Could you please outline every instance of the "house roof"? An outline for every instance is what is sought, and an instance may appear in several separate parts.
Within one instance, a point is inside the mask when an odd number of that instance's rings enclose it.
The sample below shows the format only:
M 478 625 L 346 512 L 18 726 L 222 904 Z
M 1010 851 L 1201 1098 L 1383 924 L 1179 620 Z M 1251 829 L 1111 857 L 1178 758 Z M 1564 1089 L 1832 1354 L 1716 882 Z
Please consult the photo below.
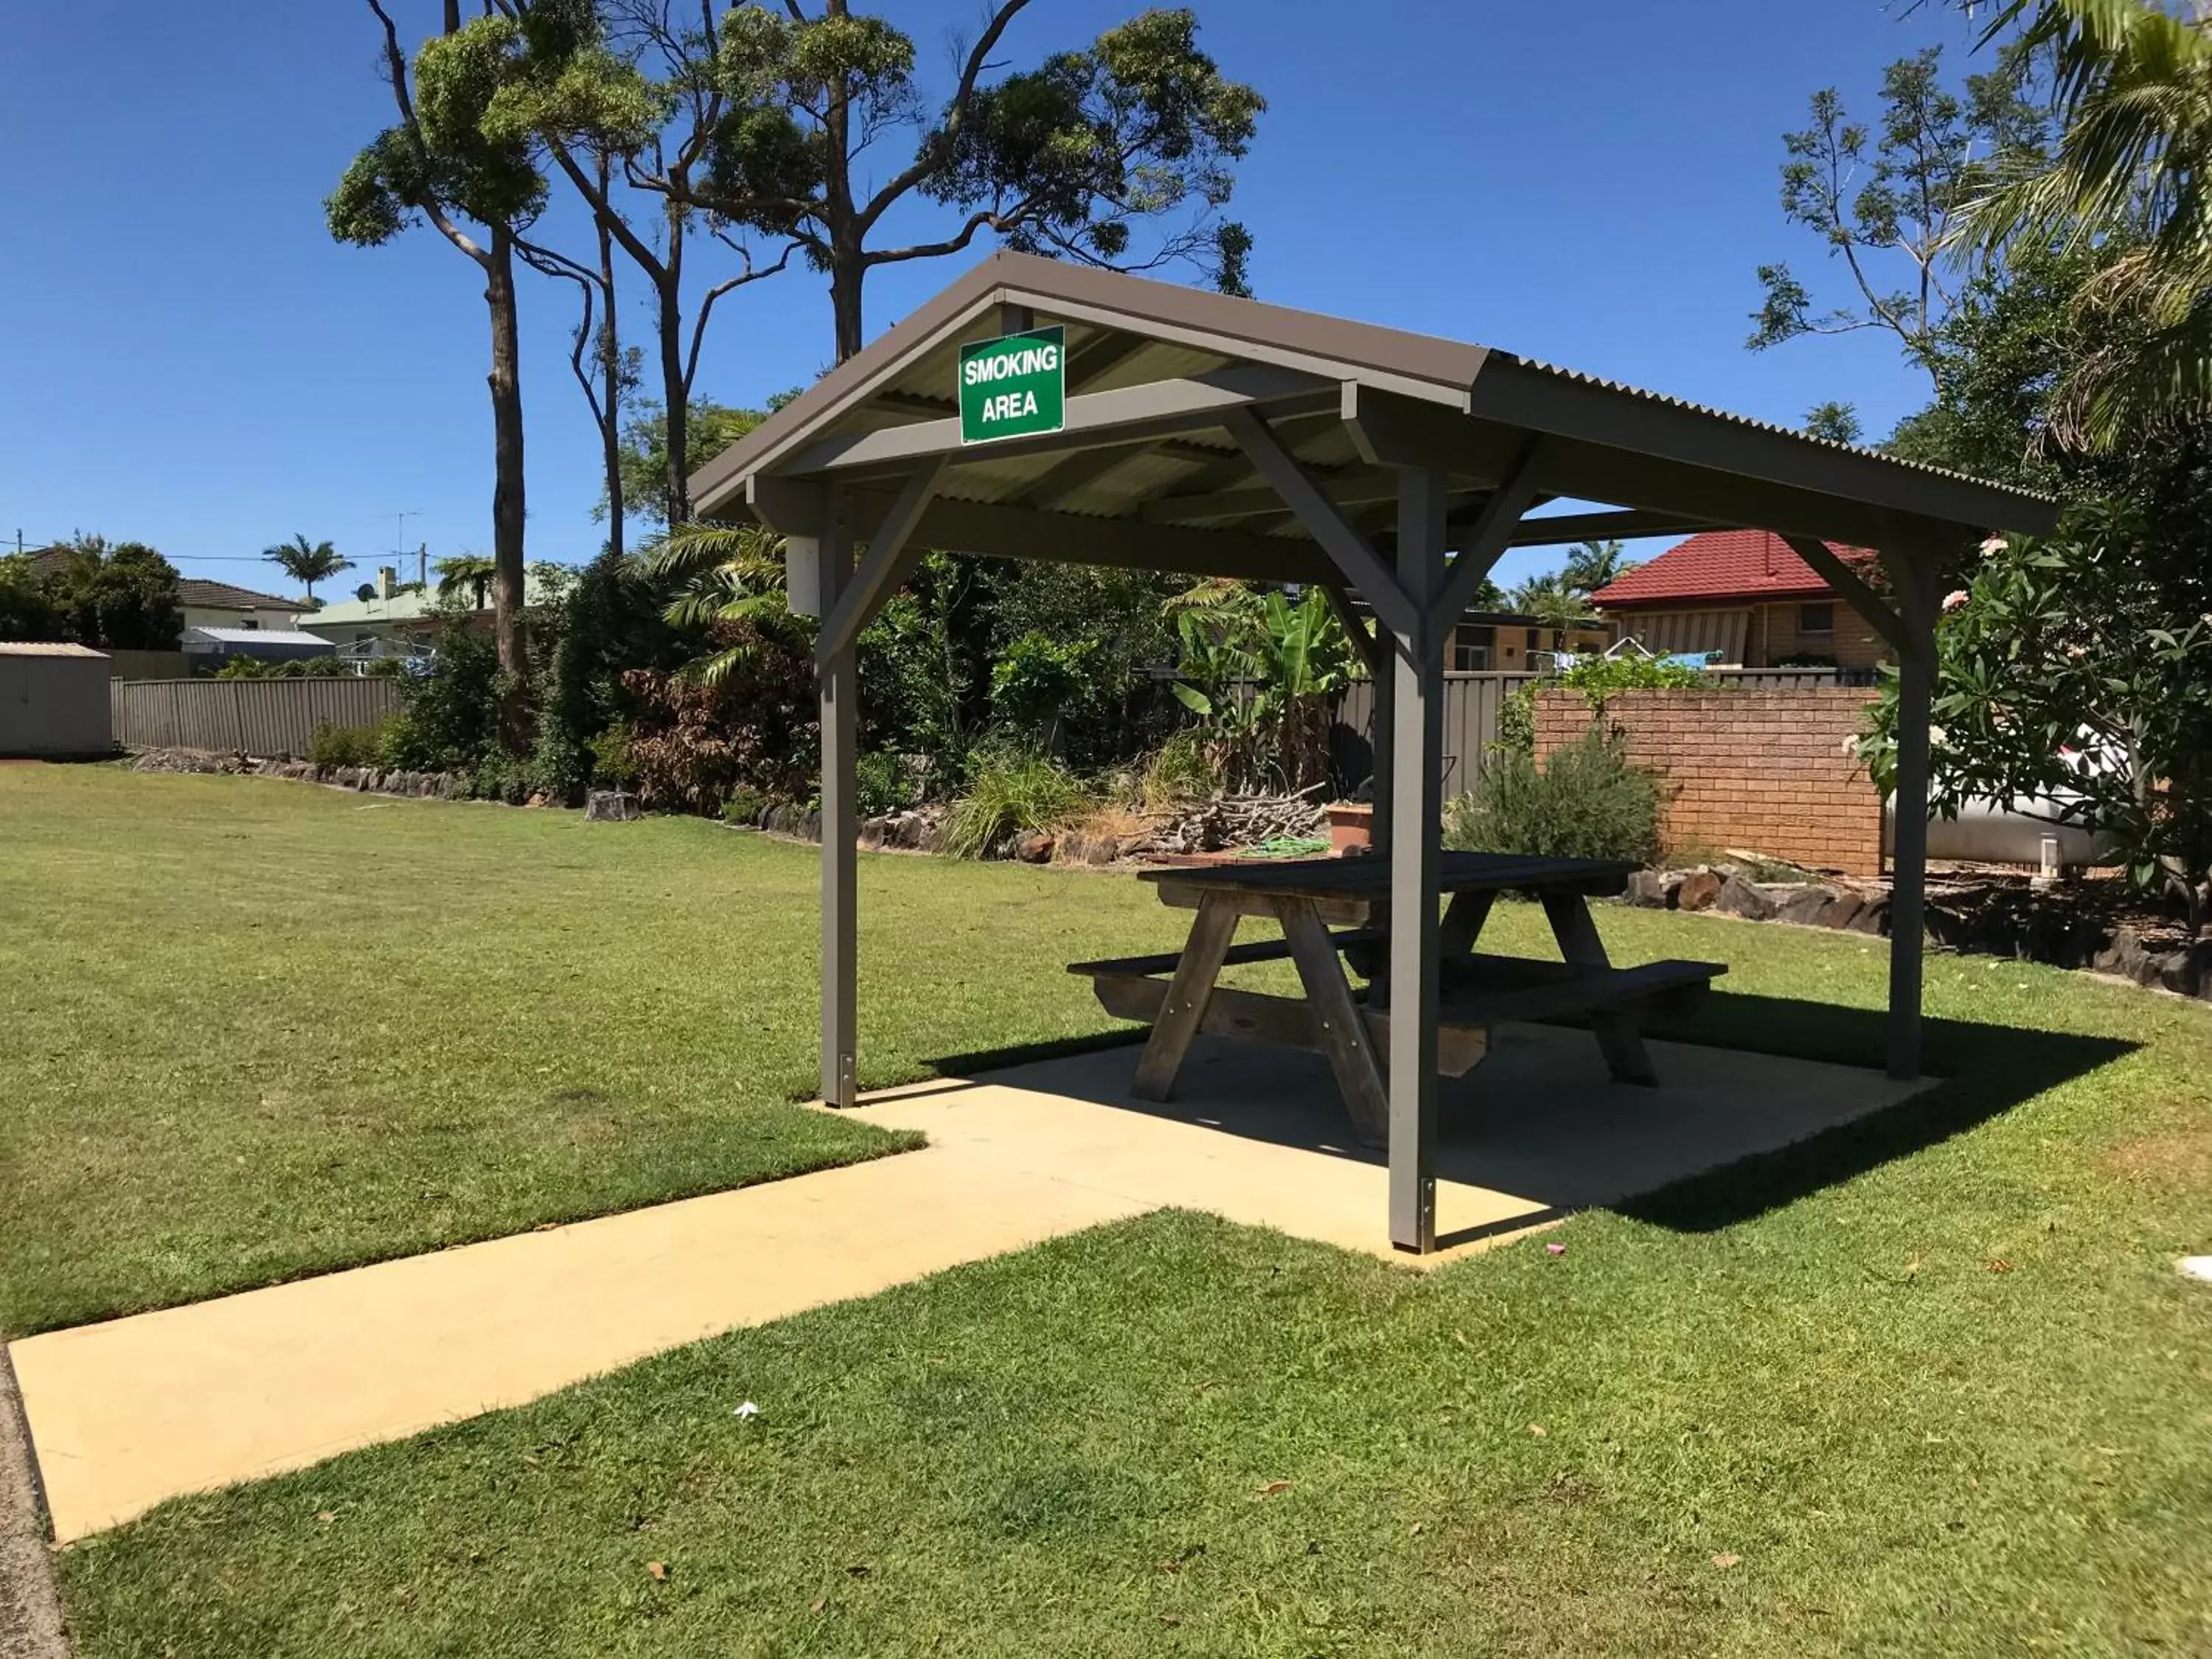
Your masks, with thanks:
M 1738 599 L 1747 600 L 1826 596 L 1834 592 L 1830 582 L 1810 567 L 1778 535 L 1762 530 L 1712 531 L 1692 536 L 1590 595 L 1594 604 L 1606 610 Z M 1832 542 L 1826 545 L 1848 565 L 1857 567 L 1873 562 L 1878 556 L 1871 550 Z
M 24 641 L 0 641 L 0 656 L 23 657 L 46 657 L 106 659 L 106 653 L 72 642 Z
M 299 611 L 307 608 L 303 600 L 266 593 L 217 580 L 180 576 L 179 581 L 179 602 L 185 605 L 211 608 Z M 26 553 L 27 561 L 43 575 L 59 570 L 71 554 L 71 548 L 58 544 Z
M 905 483 L 927 489 L 906 531 L 920 545 L 1281 581 L 1340 580 L 1340 569 L 1274 487 L 1282 464 L 1252 459 L 1255 418 L 1363 538 L 1389 542 L 1404 467 L 1445 477 L 1448 545 L 1462 545 L 1503 480 L 1516 473 L 1535 499 L 1606 502 L 1627 512 L 1519 517 L 1513 546 L 1753 525 L 1800 535 L 1871 542 L 1890 525 L 1919 545 L 2000 528 L 2041 532 L 2056 516 L 2047 499 L 1476 346 L 1023 254 L 994 254 L 698 471 L 693 496 L 702 516 L 765 521 L 790 535 L 817 535 L 836 485 L 842 520 L 859 542 L 890 519 Z M 1054 325 L 1064 330 L 1066 413 L 1060 430 L 981 444 L 962 444 L 956 392 L 963 345 Z
M 331 642 L 317 635 L 296 629 L 271 629 L 203 626 L 195 626 L 185 629 L 185 636 L 223 644 L 308 647 L 322 649 L 329 647 Z
M 180 602 L 186 605 L 210 608 L 268 610 L 297 612 L 307 609 L 303 600 L 272 595 L 216 580 L 181 577 L 179 583 Z
M 426 620 L 435 615 L 442 600 L 434 582 L 427 590 L 404 589 L 388 599 L 349 599 L 331 603 L 301 617 L 301 625 L 315 630 L 331 627 L 385 624 Z M 554 596 L 535 569 L 528 569 L 525 580 L 525 605 L 532 606 L 548 604 Z

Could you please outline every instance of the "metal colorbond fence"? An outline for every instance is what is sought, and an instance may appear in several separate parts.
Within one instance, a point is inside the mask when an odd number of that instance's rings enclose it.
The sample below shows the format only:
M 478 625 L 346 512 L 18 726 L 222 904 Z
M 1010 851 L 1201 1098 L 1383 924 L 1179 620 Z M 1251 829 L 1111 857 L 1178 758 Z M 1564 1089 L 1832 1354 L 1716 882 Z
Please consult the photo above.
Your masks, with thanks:
M 1448 796 L 1470 788 L 1474 772 L 1486 747 L 1498 739 L 1499 712 L 1509 696 L 1544 677 L 1525 672 L 1447 673 L 1444 683 L 1443 787 Z M 1373 708 L 1373 684 L 1362 679 L 1347 686 L 1339 700 L 1332 736 L 1332 761 L 1340 778 L 1355 786 L 1372 772 L 1369 726 Z M 1767 690 L 1832 686 L 1847 683 L 1846 677 L 1832 668 L 1708 670 L 1706 678 L 1716 688 Z
M 114 741 L 131 748 L 171 747 L 246 753 L 257 757 L 304 757 L 312 732 L 321 723 L 345 728 L 368 726 L 399 709 L 398 687 L 389 678 L 343 678 L 251 680 L 194 679 L 110 682 Z

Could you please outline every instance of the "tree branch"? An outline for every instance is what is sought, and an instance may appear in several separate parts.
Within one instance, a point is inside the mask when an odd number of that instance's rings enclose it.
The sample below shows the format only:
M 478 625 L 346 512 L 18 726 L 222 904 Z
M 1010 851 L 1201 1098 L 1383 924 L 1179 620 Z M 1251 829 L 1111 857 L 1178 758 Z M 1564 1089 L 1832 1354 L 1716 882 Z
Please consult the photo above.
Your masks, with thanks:
M 406 60 L 399 42 L 395 23 L 379 0 L 368 0 L 368 6 L 382 25 L 388 77 L 403 125 L 419 146 L 424 144 L 408 87 Z M 459 251 L 488 270 L 490 267 L 490 252 L 458 227 L 434 199 L 414 204 L 444 237 Z
M 749 283 L 781 272 L 802 245 L 796 241 L 787 244 L 774 265 L 754 269 L 749 251 L 739 249 L 746 259 L 745 270 L 708 289 L 700 300 L 683 373 L 683 380 L 687 397 L 692 386 L 703 344 L 703 338 L 713 307 L 722 295 Z M 729 246 L 728 239 L 717 236 Z
M 991 20 L 969 52 L 957 86 L 949 105 L 941 135 L 948 143 L 957 138 L 973 98 L 975 86 L 991 52 L 1014 17 L 1029 3 L 1029 0 L 1001 0 Z M 862 237 L 896 201 L 927 177 L 936 165 L 933 146 L 925 145 L 915 161 L 878 190 L 858 216 L 857 223 Z

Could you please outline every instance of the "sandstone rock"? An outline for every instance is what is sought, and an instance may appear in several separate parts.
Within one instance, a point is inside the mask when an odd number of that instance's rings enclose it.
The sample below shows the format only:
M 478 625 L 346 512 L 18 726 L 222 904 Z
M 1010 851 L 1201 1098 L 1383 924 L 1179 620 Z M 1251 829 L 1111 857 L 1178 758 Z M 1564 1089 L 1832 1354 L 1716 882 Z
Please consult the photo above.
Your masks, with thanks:
M 1711 908 L 1725 884 L 1724 878 L 1708 869 L 1701 869 L 1688 874 L 1679 885 L 1676 894 L 1676 908 L 1685 911 L 1697 912 Z
M 860 823 L 857 838 L 859 846 L 866 848 L 878 848 L 884 845 L 886 838 L 887 824 L 884 816 L 865 817 Z
M 1778 908 L 1777 919 L 1784 922 L 1801 926 L 1820 925 L 1820 919 L 1839 895 L 1833 890 L 1816 884 L 1805 884 L 1781 897 Z
M 2212 942 L 2198 941 L 2167 954 L 2159 982 L 2162 988 L 2185 996 L 2198 996 L 2212 981 Z
M 1814 920 L 1814 925 L 1833 929 L 1847 929 L 1867 904 L 1866 896 L 1852 889 L 1831 890 L 1826 902 Z
M 586 804 L 586 817 L 587 821 L 620 822 L 635 820 L 641 815 L 635 796 L 623 791 L 589 791 Z
M 1682 872 L 1646 869 L 1636 871 L 1630 877 L 1623 896 L 1627 903 L 1643 908 L 1673 908 L 1686 877 Z
M 1871 936 L 1884 936 L 1888 933 L 1889 896 L 1886 894 L 1867 896 L 1861 908 L 1847 924 L 1848 931 Z
M 1778 908 L 1776 902 L 1762 888 L 1735 873 L 1730 873 L 1714 898 L 1714 908 L 1753 921 L 1767 921 L 1775 915 Z
M 1016 854 L 1021 861 L 1031 864 L 1042 864 L 1051 861 L 1055 847 L 1055 837 L 1044 832 L 1033 832 L 1021 837 L 1016 848 Z

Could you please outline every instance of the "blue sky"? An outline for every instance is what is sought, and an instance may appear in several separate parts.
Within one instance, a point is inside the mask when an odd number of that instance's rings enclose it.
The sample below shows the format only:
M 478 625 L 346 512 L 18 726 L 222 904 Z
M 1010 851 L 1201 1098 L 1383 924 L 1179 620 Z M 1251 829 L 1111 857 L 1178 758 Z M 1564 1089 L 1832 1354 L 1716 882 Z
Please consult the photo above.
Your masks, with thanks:
M 152 542 L 189 573 L 267 585 L 258 550 L 299 530 L 371 568 L 395 545 L 397 511 L 434 556 L 489 545 L 486 324 L 474 268 L 427 229 L 373 252 L 330 243 L 320 202 L 353 152 L 390 117 L 367 7 L 344 0 L 220 0 L 194 7 L 121 0 L 27 0 L 8 9 L 0 151 L 9 155 L 0 313 L 9 316 L 10 396 L 0 403 L 0 536 L 39 544 L 79 529 Z M 1856 401 L 1875 434 L 1925 398 L 1892 346 L 1873 334 L 1746 352 L 1758 263 L 1786 255 L 1809 280 L 1835 280 L 1819 248 L 1779 222 L 1776 181 L 1782 131 L 1802 124 L 1809 93 L 1831 83 L 1869 114 L 1881 65 L 1932 40 L 1963 61 L 1961 26 L 1941 14 L 1901 18 L 1875 0 L 1701 0 L 1691 8 L 1623 0 L 1522 8 L 1425 0 L 1196 0 L 1208 50 L 1270 100 L 1234 207 L 1257 234 L 1254 286 L 1267 300 L 1485 343 L 1790 424 L 1826 398 Z M 578 562 L 599 546 L 595 438 L 564 360 L 573 307 L 567 289 L 525 279 L 531 556 Z M 753 288 L 719 310 L 698 390 L 722 402 L 749 403 L 817 374 L 830 357 L 830 314 L 821 280 L 800 272 Z M 1010 56 L 1078 44 L 1138 9 L 1135 0 L 1038 0 L 1009 36 Z M 978 0 L 884 0 L 940 84 L 956 34 L 973 28 Z M 872 334 L 953 279 L 961 260 L 879 270 L 868 290 Z M 404 30 L 434 27 L 434 0 L 393 0 Z M 1501 573 L 1509 579 L 1554 556 L 1520 555 Z

